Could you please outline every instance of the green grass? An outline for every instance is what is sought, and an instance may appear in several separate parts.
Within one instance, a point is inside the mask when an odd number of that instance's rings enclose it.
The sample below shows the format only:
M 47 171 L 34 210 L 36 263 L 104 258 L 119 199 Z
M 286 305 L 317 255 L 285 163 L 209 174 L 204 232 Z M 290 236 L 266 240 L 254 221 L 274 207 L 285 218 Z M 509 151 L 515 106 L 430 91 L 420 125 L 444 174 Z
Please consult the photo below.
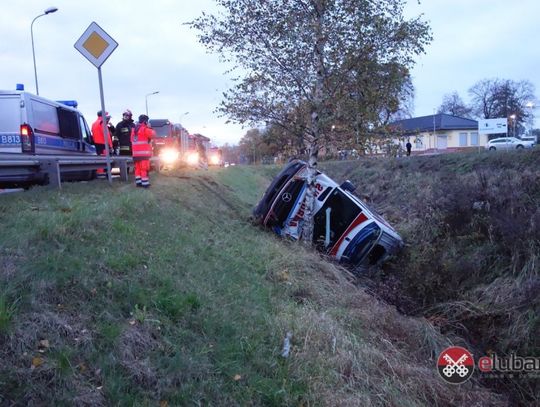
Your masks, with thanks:
M 64 184 L 61 192 L 38 187 L 24 193 L 0 196 L 0 221 L 4 227 L 0 240 L 0 379 L 0 404 L 93 405 L 156 405 L 165 400 L 170 405 L 414 405 L 459 403 L 470 397 L 481 397 L 500 406 L 502 398 L 476 387 L 465 390 L 448 389 L 437 376 L 430 357 L 449 343 L 424 320 L 403 317 L 352 284 L 344 271 L 297 244 L 285 242 L 249 223 L 250 210 L 278 168 L 237 167 L 203 172 L 180 171 L 152 176 L 152 190 L 140 190 L 129 184 L 99 182 Z M 279 355 L 286 332 L 293 332 L 291 356 L 286 360 Z M 48 349 L 38 347 L 41 340 L 48 340 Z M 34 367 L 34 357 L 43 362 Z
M 15 312 L 15 303 L 10 302 L 8 296 L 0 292 L 0 333 L 4 333 L 8 332 L 13 316 Z

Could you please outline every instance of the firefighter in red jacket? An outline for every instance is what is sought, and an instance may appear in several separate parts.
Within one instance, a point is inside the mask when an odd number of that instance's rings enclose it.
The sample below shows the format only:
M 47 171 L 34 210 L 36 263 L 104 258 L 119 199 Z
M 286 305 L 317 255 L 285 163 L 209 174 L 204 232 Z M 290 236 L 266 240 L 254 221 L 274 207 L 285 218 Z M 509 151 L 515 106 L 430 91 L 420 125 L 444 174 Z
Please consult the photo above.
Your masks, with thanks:
M 143 114 L 139 116 L 139 121 L 133 130 L 131 137 L 133 158 L 135 166 L 135 179 L 137 187 L 149 188 L 150 183 L 148 174 L 150 170 L 150 159 L 153 153 L 151 141 L 155 137 L 155 133 L 148 125 L 148 116 Z
M 97 112 L 97 117 L 96 121 L 92 125 L 92 132 L 93 140 L 96 150 L 97 155 L 104 156 L 106 155 L 105 139 L 103 131 L 103 123 L 102 112 L 101 110 Z M 102 168 L 96 170 L 96 174 L 98 178 L 106 178 L 106 171 Z M 112 151 L 112 147 L 113 145 L 109 129 L 107 128 L 107 135 L 109 147 L 109 151 L 113 152 Z M 107 125 L 111 117 L 107 112 L 106 114 Z

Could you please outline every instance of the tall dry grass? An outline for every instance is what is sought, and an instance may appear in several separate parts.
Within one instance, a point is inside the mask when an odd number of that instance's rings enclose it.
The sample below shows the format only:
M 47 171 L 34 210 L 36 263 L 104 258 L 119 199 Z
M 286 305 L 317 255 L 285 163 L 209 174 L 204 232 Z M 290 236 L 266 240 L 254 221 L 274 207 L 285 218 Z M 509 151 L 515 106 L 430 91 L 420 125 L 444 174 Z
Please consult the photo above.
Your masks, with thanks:
M 456 154 L 398 159 L 368 159 L 351 162 L 327 163 L 321 167 L 339 181 L 347 177 L 358 186 L 357 194 L 369 202 L 395 226 L 405 239 L 406 246 L 400 256 L 372 275 L 367 284 L 371 289 L 406 313 L 425 316 L 434 322 L 441 332 L 454 334 L 464 338 L 478 355 L 494 352 L 500 355 L 514 353 L 524 356 L 540 356 L 540 269 L 539 265 L 540 241 L 540 149 L 527 152 Z M 540 401 L 540 391 L 533 381 L 511 381 L 501 384 L 511 390 L 518 401 Z

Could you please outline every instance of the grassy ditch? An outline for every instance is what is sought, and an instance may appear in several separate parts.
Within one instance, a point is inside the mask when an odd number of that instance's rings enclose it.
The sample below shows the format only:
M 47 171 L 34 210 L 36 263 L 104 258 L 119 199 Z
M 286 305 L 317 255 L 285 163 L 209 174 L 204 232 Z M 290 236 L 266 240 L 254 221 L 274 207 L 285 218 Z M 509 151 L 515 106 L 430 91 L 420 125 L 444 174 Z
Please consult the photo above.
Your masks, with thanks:
M 349 179 L 357 185 L 357 193 L 376 208 L 400 231 L 406 242 L 406 249 L 395 261 L 385 265 L 383 272 L 363 280 L 388 302 L 395 304 L 404 312 L 427 317 L 444 333 L 453 333 L 465 338 L 479 355 L 495 352 L 500 356 L 515 353 L 522 356 L 540 356 L 540 203 L 540 150 L 533 151 L 500 153 L 485 152 L 383 160 L 369 160 L 327 163 L 321 167 L 338 180 Z M 487 381 L 499 388 L 506 388 L 520 401 L 540 401 L 540 390 L 537 379 L 516 379 L 506 381 Z
M 295 405 L 351 405 L 373 406 L 464 405 L 480 399 L 491 405 L 507 405 L 507 400 L 472 381 L 460 387 L 446 385 L 436 374 L 435 357 L 450 342 L 423 318 L 405 317 L 354 285 L 349 274 L 299 246 L 279 240 L 248 223 L 249 212 L 268 182 L 267 168 L 258 174 L 245 166 L 205 172 L 178 172 L 153 176 L 153 189 L 140 190 L 131 185 L 99 182 L 65 184 L 61 192 L 39 187 L 23 193 L 0 196 L 0 380 L 0 405 Z M 284 337 L 291 332 L 291 356 L 281 358 Z

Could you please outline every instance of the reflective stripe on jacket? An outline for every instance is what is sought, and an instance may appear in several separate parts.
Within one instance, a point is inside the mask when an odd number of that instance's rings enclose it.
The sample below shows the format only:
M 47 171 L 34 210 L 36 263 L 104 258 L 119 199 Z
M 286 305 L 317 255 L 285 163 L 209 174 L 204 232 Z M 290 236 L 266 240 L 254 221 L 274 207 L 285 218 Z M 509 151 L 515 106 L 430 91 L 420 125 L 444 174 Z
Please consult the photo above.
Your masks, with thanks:
M 132 144 L 132 153 L 133 157 L 144 158 L 148 158 L 152 157 L 153 153 L 152 146 L 150 143 L 155 134 L 155 132 L 143 123 L 139 126 L 134 128 L 132 132 L 131 140 Z

